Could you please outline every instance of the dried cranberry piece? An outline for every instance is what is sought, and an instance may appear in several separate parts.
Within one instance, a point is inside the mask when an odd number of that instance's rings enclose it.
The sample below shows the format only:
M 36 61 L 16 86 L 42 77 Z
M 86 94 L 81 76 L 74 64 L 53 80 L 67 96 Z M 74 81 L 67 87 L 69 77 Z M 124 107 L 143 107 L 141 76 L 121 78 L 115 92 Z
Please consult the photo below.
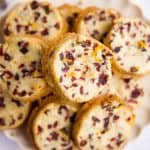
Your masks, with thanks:
M 33 1 L 30 6 L 31 6 L 31 7 L 33 10 L 38 8 L 39 7 L 39 3 L 37 1 Z
M 4 58 L 6 61 L 10 61 L 12 59 L 10 55 L 7 53 L 5 53 L 4 56 Z
M 136 98 L 140 96 L 143 92 L 143 90 L 141 89 L 135 88 L 131 93 L 131 97 L 134 98 Z
M 0 118 L 0 125 L 3 126 L 5 125 L 5 121 L 4 118 Z
M 0 97 L 0 107 L 5 107 L 4 101 L 4 97 Z
M 116 53 L 120 52 L 121 48 L 121 46 L 117 46 L 119 47 L 115 47 L 114 52 Z
M 11 34 L 11 33 L 9 29 L 8 24 L 4 29 L 4 34 L 8 36 Z

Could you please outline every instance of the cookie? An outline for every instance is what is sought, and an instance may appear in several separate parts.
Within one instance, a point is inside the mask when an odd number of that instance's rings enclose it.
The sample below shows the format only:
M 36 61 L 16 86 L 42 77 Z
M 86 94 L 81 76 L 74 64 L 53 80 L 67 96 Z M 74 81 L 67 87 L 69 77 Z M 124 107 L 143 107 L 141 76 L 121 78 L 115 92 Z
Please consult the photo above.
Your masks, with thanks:
M 56 93 L 63 99 L 67 99 L 74 102 L 79 102 L 79 103 L 88 101 L 94 98 L 94 97 L 98 97 L 101 92 L 110 80 L 111 76 L 111 65 L 110 61 L 112 56 L 111 51 L 107 47 L 100 43 L 96 40 L 92 38 L 83 36 L 82 35 L 71 33 L 73 34 L 68 34 L 63 37 L 58 43 L 58 44 L 53 47 L 47 55 L 47 64 L 44 64 L 45 60 L 43 63 L 43 66 L 48 74 L 45 74 L 47 82 Z
M 20 36 L 21 37 L 15 37 L 9 38 L 5 44 L 0 45 L 0 84 L 2 85 L 3 89 L 8 91 L 8 92 L 14 99 L 18 99 L 20 101 L 25 101 L 27 102 L 35 100 L 43 96 L 47 93 L 47 85 L 43 77 L 43 76 L 41 68 L 41 58 L 43 54 L 44 48 L 43 43 L 35 38 L 28 37 L 24 37 Z
M 96 39 L 100 41 L 104 38 L 111 28 L 114 22 L 114 20 L 119 18 L 120 17 L 120 13 L 113 9 L 104 9 L 96 7 L 88 7 L 81 13 L 76 22 L 75 29 L 76 32 L 87 36 L 91 36 Z
M 61 13 L 65 18 L 69 26 L 69 30 L 70 32 L 74 31 L 74 27 L 75 21 L 79 15 L 81 11 L 81 10 L 78 6 L 67 4 L 63 4 L 65 5 L 62 5 L 59 7 L 58 8 Z
M 32 0 L 32 1 L 25 3 L 20 4 L 8 15 L 4 24 L 3 32 L 5 38 L 9 37 L 11 35 L 22 35 L 26 34 L 35 36 L 39 38 L 41 38 L 48 42 L 56 39 L 59 38 L 60 35 L 64 34 L 67 30 L 67 24 L 65 20 L 62 16 L 57 9 L 52 6 L 51 3 L 47 2 L 39 2 L 35 0 Z
M 112 49 L 112 50 L 114 54 L 113 67 L 114 65 L 114 71 L 120 74 L 125 77 L 132 77 L 146 75 L 144 74 L 150 73 L 150 27 L 143 22 L 139 19 L 135 18 L 122 18 L 118 20 L 117 20 L 115 25 L 112 28 L 110 32 L 105 40 L 105 44 Z
M 76 149 L 76 148 L 71 139 L 70 134 L 72 124 L 74 117 L 75 114 L 77 110 L 73 107 L 64 103 L 60 103 L 55 101 L 56 102 L 51 102 L 43 106 L 36 114 L 36 116 L 34 113 L 34 118 L 32 124 L 32 132 L 34 140 L 34 142 L 37 148 L 44 150 L 51 149 L 62 149 L 66 150 L 71 149 Z
M 30 109 L 30 104 L 28 103 L 20 102 L 12 98 L 8 93 L 3 91 L 0 86 L 0 130 L 4 130 L 9 129 L 16 128 L 23 124 L 23 123 L 27 117 Z
M 94 150 L 92 149 L 99 150 L 115 150 L 122 149 L 127 142 L 130 134 L 130 130 L 132 125 L 134 121 L 134 116 L 132 113 L 131 109 L 124 104 L 120 98 L 114 95 L 108 95 L 110 96 L 105 96 L 99 99 L 93 100 L 92 102 L 85 104 L 78 114 L 77 115 L 73 129 L 73 137 L 76 143 L 80 149 L 85 150 Z

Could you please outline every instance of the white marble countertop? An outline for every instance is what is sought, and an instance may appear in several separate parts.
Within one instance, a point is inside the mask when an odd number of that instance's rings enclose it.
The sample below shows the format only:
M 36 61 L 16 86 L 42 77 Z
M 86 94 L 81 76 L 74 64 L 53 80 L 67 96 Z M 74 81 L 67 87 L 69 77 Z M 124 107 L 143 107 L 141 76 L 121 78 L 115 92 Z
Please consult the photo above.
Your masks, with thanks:
M 144 129 L 139 137 L 133 142 L 132 141 L 132 145 L 129 143 L 126 149 L 127 150 L 150 150 L 150 125 L 148 126 Z M 2 132 L 0 134 L 0 150 L 20 150 L 18 146 L 13 142 L 9 140 L 4 136 Z M 145 16 L 149 19 L 150 19 L 150 0 L 134 0 L 132 1 L 136 1 L 138 4 L 143 10 Z M 8 2 L 14 1 L 12 0 L 5 0 Z M 0 0 L 0 2 L 2 1 L 4 0 Z

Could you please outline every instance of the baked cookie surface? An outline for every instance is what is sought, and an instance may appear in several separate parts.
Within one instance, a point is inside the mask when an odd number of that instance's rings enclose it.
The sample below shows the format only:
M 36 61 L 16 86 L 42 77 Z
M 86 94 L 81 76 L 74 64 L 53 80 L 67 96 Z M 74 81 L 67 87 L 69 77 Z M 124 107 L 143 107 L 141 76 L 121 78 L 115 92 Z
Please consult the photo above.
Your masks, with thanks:
M 126 74 L 130 76 L 138 76 L 143 75 L 150 72 L 150 27 L 144 23 L 139 19 L 127 18 L 122 18 L 115 22 L 116 23 L 111 30 L 107 37 L 105 41 L 106 45 L 110 47 L 112 50 L 114 54 L 114 60 L 113 64 L 114 66 L 114 70 L 122 74 Z
M 50 3 L 46 2 L 39 2 L 35 0 L 31 1 L 26 3 L 20 4 L 11 12 L 10 13 L 6 19 L 4 26 L 3 33 L 4 31 L 4 37 L 6 38 L 11 35 L 22 35 L 27 34 L 35 36 L 46 40 L 49 41 L 56 39 L 62 34 L 66 32 L 67 28 L 67 26 L 65 20 L 61 15 L 57 9 L 53 7 Z
M 59 7 L 58 8 L 61 13 L 65 18 L 69 26 L 69 30 L 70 32 L 74 31 L 74 26 L 75 22 L 81 11 L 81 8 L 80 8 L 75 5 L 66 4 L 62 5 Z
M 12 98 L 11 97 L 10 95 L 5 92 L 0 88 L 0 130 L 3 130 L 15 128 L 19 127 L 25 120 L 27 117 L 30 109 L 30 105 L 31 104 L 27 103 L 20 102 Z
M 41 42 L 34 38 L 24 37 L 11 37 L 5 44 L 1 45 L 0 46 L 0 83 L 2 86 L 4 90 L 8 91 L 9 94 L 15 99 L 22 100 L 28 102 L 39 98 L 40 97 L 44 96 L 47 91 L 47 85 L 43 77 L 41 69 L 41 59 L 44 49 L 44 48 Z
M 109 49 L 105 46 L 92 38 L 76 34 L 67 34 L 63 39 L 59 41 L 57 46 L 52 48 L 52 49 L 47 56 L 47 60 L 48 60 L 47 64 L 43 64 L 43 67 L 45 67 L 47 73 L 46 76 L 47 81 L 52 88 L 57 92 L 57 94 L 64 98 L 61 99 L 67 99 L 76 102 L 83 102 L 88 101 L 95 97 L 99 96 L 100 93 L 110 80 L 111 76 L 111 65 L 110 60 L 112 56 L 112 55 Z
M 33 120 L 32 129 L 32 130 L 34 141 L 37 147 L 42 150 L 53 149 L 67 150 L 70 149 L 76 149 L 71 139 L 70 135 L 72 123 L 76 110 L 75 108 L 70 106 L 66 104 L 61 104 L 53 102 L 52 102 L 48 104 L 47 104 L 39 111 L 38 111 Z
M 78 33 L 88 36 L 90 36 L 100 41 L 101 40 L 103 39 L 110 30 L 116 18 L 117 20 L 120 16 L 120 13 L 115 10 L 111 9 L 104 9 L 96 7 L 90 7 L 83 10 L 83 11 L 78 18 L 76 22 L 75 31 Z
M 112 149 L 113 150 L 117 150 L 122 149 L 127 142 L 129 137 L 131 125 L 133 124 L 134 117 L 130 108 L 123 104 L 118 97 L 112 95 L 104 98 L 95 100 L 92 102 L 85 104 L 77 116 L 73 129 L 73 137 L 76 143 L 79 147 L 80 149 L 85 150 L 108 150 Z

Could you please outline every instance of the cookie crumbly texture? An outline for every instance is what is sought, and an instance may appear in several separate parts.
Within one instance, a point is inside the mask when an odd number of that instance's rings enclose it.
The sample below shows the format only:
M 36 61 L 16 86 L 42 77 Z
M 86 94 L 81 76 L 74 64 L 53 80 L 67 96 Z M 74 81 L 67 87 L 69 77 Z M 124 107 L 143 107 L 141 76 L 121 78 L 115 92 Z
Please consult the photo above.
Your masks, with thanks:
M 44 46 L 42 41 L 32 37 L 26 36 L 28 37 L 24 37 L 20 36 L 22 37 L 12 37 L 8 39 L 7 40 L 5 44 L 1 44 L 0 47 L 0 83 L 3 89 L 7 91 L 14 99 L 18 99 L 20 101 L 29 102 L 37 99 L 40 97 L 45 96 L 46 93 L 48 88 L 43 76 L 41 68 L 41 60 L 44 50 Z
M 103 39 L 110 30 L 113 25 L 113 24 L 116 18 L 117 19 L 121 17 L 120 13 L 113 9 L 106 9 L 95 7 L 89 7 L 84 10 L 83 10 L 77 20 L 76 19 L 75 30 L 76 32 L 87 36 L 90 36 L 100 41 L 103 40 Z
M 30 103 L 28 103 L 20 102 L 12 98 L 11 97 L 7 92 L 4 92 L 0 87 L 0 130 L 4 130 L 9 129 L 16 128 L 23 124 L 23 123 L 27 117 L 30 109 Z
M 78 6 L 67 4 L 65 4 L 58 7 L 58 8 L 62 15 L 63 15 L 67 22 L 69 27 L 69 31 L 72 32 L 74 31 L 74 27 L 75 21 L 81 12 L 82 11 L 81 8 L 77 7 Z
M 45 61 L 43 61 L 43 69 L 46 74 L 46 79 L 49 85 L 62 99 L 66 99 L 71 101 L 80 103 L 88 101 L 94 98 L 94 97 L 98 97 L 101 92 L 110 80 L 111 76 L 111 65 L 110 61 L 112 56 L 111 51 L 105 46 L 94 39 L 90 37 L 86 37 L 81 35 L 72 33 L 73 34 L 68 34 L 63 37 L 58 43 L 58 44 L 54 46 L 44 58 L 47 60 L 47 64 L 44 64 Z
M 51 3 L 47 2 L 39 2 L 35 0 L 33 0 L 31 1 L 26 3 L 20 4 L 11 12 L 9 14 L 6 19 L 3 30 L 4 36 L 6 40 L 8 36 L 15 35 L 30 35 L 35 36 L 38 38 L 43 39 L 48 42 L 55 40 L 61 35 L 65 33 L 68 29 L 67 24 L 65 20 L 58 10 L 51 5 Z
M 41 107 L 38 111 L 36 110 L 32 118 L 33 119 L 32 124 L 32 131 L 34 142 L 37 148 L 40 149 L 44 150 L 51 149 L 62 149 L 66 150 L 71 149 L 76 149 L 76 147 L 73 143 L 71 139 L 71 135 L 70 134 L 72 126 L 72 122 L 74 121 L 74 117 L 77 110 L 76 108 L 64 103 L 61 103 L 61 102 L 54 99 L 54 101 L 52 101 Z
M 105 40 L 105 44 L 111 49 L 114 54 L 113 64 L 114 72 L 116 72 L 122 76 L 123 77 L 137 77 L 142 76 L 148 73 L 149 75 L 150 71 L 150 27 L 141 20 L 137 18 L 121 18 L 115 22 L 115 24 L 112 28 L 110 32 L 107 36 Z
M 77 115 L 73 129 L 73 137 L 76 143 L 80 149 L 85 150 L 94 150 L 92 149 L 101 150 L 117 150 L 122 149 L 127 142 L 130 134 L 130 129 L 134 122 L 134 116 L 130 107 L 126 106 L 119 97 L 118 97 L 114 95 L 105 95 L 105 96 L 98 99 L 92 101 L 84 105 L 81 109 Z

